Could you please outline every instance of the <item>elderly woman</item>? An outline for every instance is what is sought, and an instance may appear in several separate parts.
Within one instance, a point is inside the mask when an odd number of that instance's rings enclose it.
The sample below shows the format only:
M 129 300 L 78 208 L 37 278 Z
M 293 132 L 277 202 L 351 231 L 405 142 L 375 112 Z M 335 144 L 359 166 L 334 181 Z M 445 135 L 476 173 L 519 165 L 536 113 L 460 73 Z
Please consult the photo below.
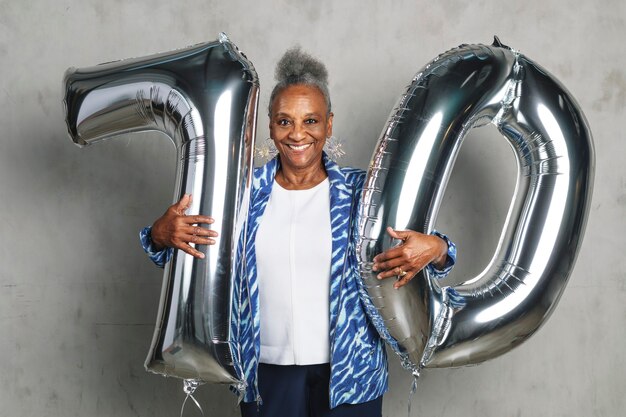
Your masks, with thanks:
M 308 417 L 313 416 L 345 416 L 374 417 L 382 414 L 382 396 L 388 385 L 387 365 L 384 344 L 366 314 L 363 301 L 359 297 L 360 281 L 354 251 L 347 238 L 358 208 L 351 200 L 360 198 L 365 176 L 364 171 L 339 167 L 324 154 L 324 143 L 332 135 L 333 117 L 327 83 L 327 72 L 323 64 L 296 48 L 286 52 L 278 64 L 276 72 L 277 83 L 272 92 L 269 105 L 269 125 L 271 137 L 278 151 L 278 156 L 255 171 L 249 213 L 247 248 L 247 277 L 236 277 L 236 285 L 247 282 L 243 289 L 249 303 L 233 315 L 239 330 L 238 343 L 247 386 L 241 408 L 242 416 Z M 411 231 L 397 231 L 389 228 L 388 233 L 402 244 L 375 257 L 373 267 L 380 279 L 398 277 L 395 287 L 400 288 L 425 266 L 441 277 L 447 273 L 454 261 L 454 246 L 441 234 L 426 235 Z M 198 257 L 203 256 L 192 244 L 214 244 L 218 233 L 197 225 L 213 223 L 209 216 L 185 216 L 192 197 L 187 194 L 142 234 L 144 248 L 158 264 L 163 264 L 171 251 L 165 248 L 176 248 Z

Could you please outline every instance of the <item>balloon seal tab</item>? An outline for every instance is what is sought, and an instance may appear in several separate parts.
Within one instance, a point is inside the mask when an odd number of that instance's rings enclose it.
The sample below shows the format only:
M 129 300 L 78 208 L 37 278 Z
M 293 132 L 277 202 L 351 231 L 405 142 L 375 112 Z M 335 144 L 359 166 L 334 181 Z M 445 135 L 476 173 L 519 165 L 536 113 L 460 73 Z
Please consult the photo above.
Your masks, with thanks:
M 218 35 L 218 38 L 219 42 L 223 44 L 224 43 L 229 42 L 229 38 L 228 37 L 224 32 L 220 32 Z
M 204 383 L 195 379 L 183 379 L 183 390 L 186 395 L 186 397 L 182 404 L 181 408 L 180 417 L 183 417 L 185 406 L 188 399 L 191 398 L 192 400 L 200 411 L 202 416 L 205 416 L 202 408 L 198 402 L 193 396 L 194 392 L 196 391 L 197 387 Z
M 411 415 L 411 402 L 412 398 L 416 392 L 417 390 L 418 378 L 419 380 L 420 373 L 419 369 L 415 369 L 412 371 L 413 379 L 410 390 L 408 400 L 408 405 L 407 409 L 408 413 L 408 417 L 412 416 Z
M 239 406 L 242 403 L 245 396 L 246 391 L 247 387 L 247 383 L 244 381 L 239 381 L 239 382 L 235 384 L 235 390 L 237 391 L 238 395 L 237 405 Z
M 497 35 L 494 35 L 494 39 L 492 45 L 492 46 L 497 47 L 503 48 L 507 49 L 512 50 L 512 48 L 506 45 L 501 42 Z

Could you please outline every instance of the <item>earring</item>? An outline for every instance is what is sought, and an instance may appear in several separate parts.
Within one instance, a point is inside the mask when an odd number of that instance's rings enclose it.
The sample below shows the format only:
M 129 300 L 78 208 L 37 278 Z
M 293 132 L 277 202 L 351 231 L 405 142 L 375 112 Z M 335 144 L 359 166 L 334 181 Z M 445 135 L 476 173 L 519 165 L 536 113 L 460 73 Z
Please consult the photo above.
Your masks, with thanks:
M 263 161 L 263 163 L 266 162 L 275 157 L 278 152 L 277 148 L 275 146 L 274 142 L 271 138 L 267 138 L 266 140 L 261 143 L 257 143 L 255 147 L 255 156 Z
M 330 159 L 336 162 L 346 154 L 343 148 L 343 141 L 333 135 L 327 138 L 324 148 Z

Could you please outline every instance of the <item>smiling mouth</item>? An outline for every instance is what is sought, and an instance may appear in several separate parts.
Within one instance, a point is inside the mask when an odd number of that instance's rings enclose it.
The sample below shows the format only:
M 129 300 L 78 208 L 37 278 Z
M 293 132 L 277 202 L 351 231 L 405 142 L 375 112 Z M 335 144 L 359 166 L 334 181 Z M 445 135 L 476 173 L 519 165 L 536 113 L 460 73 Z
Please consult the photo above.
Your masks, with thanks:
M 291 149 L 298 151 L 300 151 L 306 149 L 312 145 L 312 143 L 308 143 L 310 144 L 300 145 L 296 145 L 288 144 L 287 146 Z

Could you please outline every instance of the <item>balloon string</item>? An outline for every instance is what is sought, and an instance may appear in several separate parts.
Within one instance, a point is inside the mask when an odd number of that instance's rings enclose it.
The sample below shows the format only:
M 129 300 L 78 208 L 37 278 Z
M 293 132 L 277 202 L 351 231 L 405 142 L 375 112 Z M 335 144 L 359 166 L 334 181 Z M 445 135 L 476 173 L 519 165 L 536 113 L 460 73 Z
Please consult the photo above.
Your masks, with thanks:
M 181 408 L 180 417 L 183 417 L 184 410 L 187 400 L 191 398 L 200 411 L 202 416 L 204 417 L 204 413 L 202 408 L 198 402 L 194 397 L 193 394 L 197 388 L 201 383 L 199 381 L 191 379 L 184 379 L 183 382 L 183 390 L 186 395 L 186 397 L 182 404 Z
M 420 375 L 419 370 L 415 370 L 412 372 L 413 378 L 413 379 L 408 399 L 408 417 L 412 416 L 411 415 L 411 402 L 412 398 L 416 392 L 417 391 L 417 387 L 418 379 Z

